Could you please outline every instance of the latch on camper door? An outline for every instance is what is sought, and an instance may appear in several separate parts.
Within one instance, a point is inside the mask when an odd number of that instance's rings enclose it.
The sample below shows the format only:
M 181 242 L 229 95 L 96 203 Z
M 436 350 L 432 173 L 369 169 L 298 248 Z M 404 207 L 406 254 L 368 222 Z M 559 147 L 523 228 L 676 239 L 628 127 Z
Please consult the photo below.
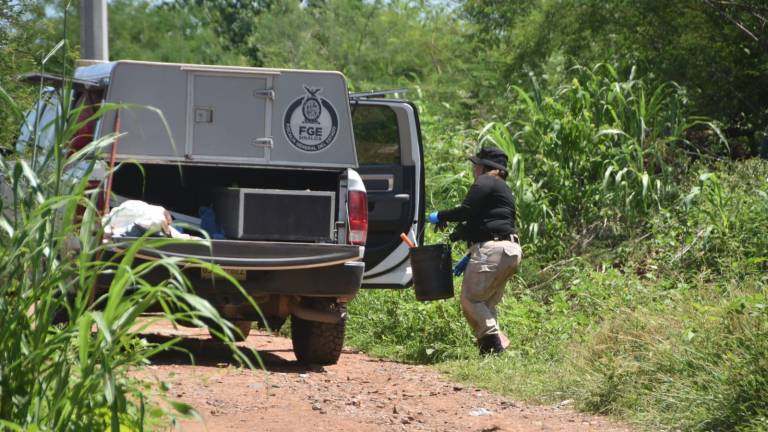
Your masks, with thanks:
M 258 138 L 253 140 L 251 144 L 256 147 L 267 148 L 273 149 L 273 139 L 270 137 L 266 137 L 264 138 Z
M 253 95 L 255 97 L 265 97 L 270 99 L 274 99 L 275 98 L 275 94 L 274 90 L 270 89 L 256 89 L 258 90 L 254 90 Z
M 195 107 L 194 114 L 194 119 L 195 123 L 213 123 L 213 109 L 205 107 Z

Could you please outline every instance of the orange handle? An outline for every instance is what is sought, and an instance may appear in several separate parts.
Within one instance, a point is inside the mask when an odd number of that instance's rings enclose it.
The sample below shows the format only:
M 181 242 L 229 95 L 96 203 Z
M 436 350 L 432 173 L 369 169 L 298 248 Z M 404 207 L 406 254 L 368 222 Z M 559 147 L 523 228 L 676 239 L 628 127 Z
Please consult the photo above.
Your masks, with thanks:
M 114 130 L 116 137 L 111 147 L 111 151 L 109 163 L 109 168 L 104 195 L 104 200 L 103 207 L 101 210 L 103 215 L 108 215 L 110 208 L 110 203 L 113 181 L 113 175 L 116 156 L 116 152 L 120 137 L 120 132 L 121 124 L 119 107 L 116 111 Z
M 400 236 L 401 240 L 408 245 L 409 248 L 413 248 L 417 246 L 408 238 L 408 237 L 405 233 L 401 233 Z

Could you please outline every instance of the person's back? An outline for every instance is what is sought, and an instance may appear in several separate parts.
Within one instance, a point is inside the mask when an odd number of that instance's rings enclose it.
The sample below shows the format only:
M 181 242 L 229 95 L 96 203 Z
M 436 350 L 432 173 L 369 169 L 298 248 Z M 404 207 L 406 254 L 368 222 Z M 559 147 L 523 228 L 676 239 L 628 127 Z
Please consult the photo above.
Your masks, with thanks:
M 497 176 L 482 174 L 475 182 L 484 199 L 480 203 L 476 219 L 470 218 L 467 223 L 471 230 L 474 225 L 477 239 L 481 240 L 490 236 L 507 236 L 515 233 L 515 211 L 513 194 L 504 180 Z

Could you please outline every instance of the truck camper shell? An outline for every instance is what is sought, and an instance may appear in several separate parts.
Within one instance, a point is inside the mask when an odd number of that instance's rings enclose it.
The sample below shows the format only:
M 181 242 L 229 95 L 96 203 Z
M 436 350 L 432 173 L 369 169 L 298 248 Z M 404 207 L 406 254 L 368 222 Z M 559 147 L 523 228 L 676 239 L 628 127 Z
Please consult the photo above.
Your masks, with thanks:
M 107 86 L 104 103 L 126 104 L 120 111 L 120 132 L 125 134 L 117 148 L 117 158 L 146 162 L 192 162 L 206 164 L 225 164 L 229 163 L 284 167 L 356 168 L 357 164 L 346 82 L 342 73 L 330 71 L 314 71 L 122 61 L 79 68 L 74 78 L 79 82 L 101 82 Z M 105 115 L 96 133 L 97 138 L 114 131 L 117 110 Z

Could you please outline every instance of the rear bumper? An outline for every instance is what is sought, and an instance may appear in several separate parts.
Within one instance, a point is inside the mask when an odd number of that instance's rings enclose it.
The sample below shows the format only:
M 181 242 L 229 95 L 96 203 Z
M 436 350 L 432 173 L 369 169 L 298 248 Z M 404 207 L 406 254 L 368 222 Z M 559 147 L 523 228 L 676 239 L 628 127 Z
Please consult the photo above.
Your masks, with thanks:
M 196 260 L 220 265 L 224 268 L 254 270 L 277 270 L 304 269 L 333 266 L 352 261 L 362 260 L 365 247 L 349 245 L 327 244 L 224 240 L 212 240 L 208 243 L 201 241 L 174 241 L 156 248 L 143 247 L 137 256 L 147 261 L 164 257 L 173 257 L 191 261 Z M 113 252 L 120 252 L 130 247 L 136 238 L 122 238 L 111 247 Z
M 281 295 L 327 297 L 341 297 L 350 298 L 356 295 L 361 286 L 365 266 L 362 261 L 349 261 L 339 264 L 305 268 L 293 268 L 277 270 L 249 270 L 237 269 L 237 278 L 245 278 L 238 281 L 244 290 L 255 299 L 264 295 Z M 213 277 L 199 268 L 190 266 L 182 270 L 196 293 L 213 304 L 229 304 L 246 302 L 239 289 L 226 279 L 219 277 Z M 151 284 L 160 284 L 169 278 L 169 274 L 165 268 L 159 266 L 142 277 Z M 112 280 L 112 274 L 100 275 L 98 284 L 101 292 L 107 290 Z M 146 258 L 137 258 L 134 262 L 134 267 L 148 261 Z
M 246 270 L 246 279 L 239 282 L 245 291 L 255 297 L 261 294 L 327 297 L 355 297 L 361 285 L 365 266 L 363 262 L 349 262 L 338 265 L 305 269 L 281 270 Z M 214 304 L 221 303 L 237 303 L 236 299 L 242 298 L 240 291 L 228 281 L 219 278 L 213 279 L 202 277 L 201 269 L 190 269 L 185 271 L 196 293 Z

